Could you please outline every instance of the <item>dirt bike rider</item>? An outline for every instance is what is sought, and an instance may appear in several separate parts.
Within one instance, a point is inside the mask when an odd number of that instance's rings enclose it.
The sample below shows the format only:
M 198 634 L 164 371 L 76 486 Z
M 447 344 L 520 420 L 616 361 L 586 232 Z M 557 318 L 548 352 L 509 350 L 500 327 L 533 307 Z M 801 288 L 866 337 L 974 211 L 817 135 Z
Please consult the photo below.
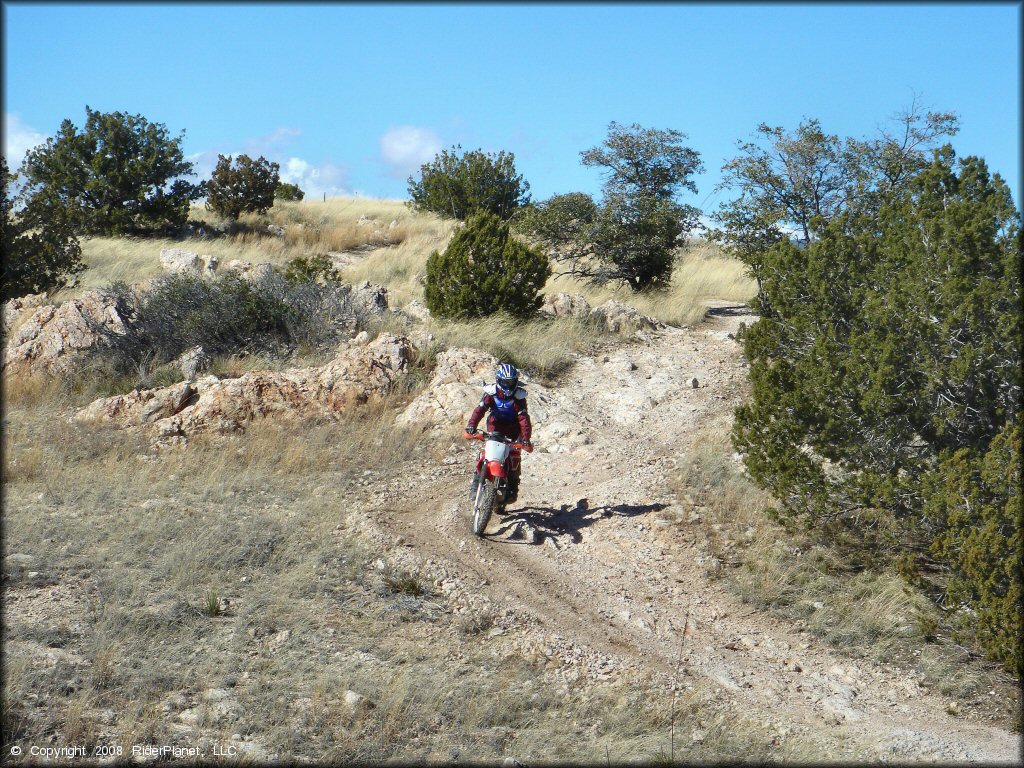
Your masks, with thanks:
M 512 364 L 504 363 L 498 366 L 496 373 L 496 383 L 486 387 L 479 405 L 473 410 L 464 432 L 465 438 L 476 434 L 478 424 L 486 412 L 490 411 L 486 425 L 487 431 L 500 433 L 510 439 L 522 442 L 528 452 L 532 452 L 531 436 L 532 428 L 526 400 L 527 391 L 519 386 L 518 372 Z M 505 503 L 515 502 L 518 494 L 521 470 L 519 452 L 514 450 L 511 459 L 508 486 Z

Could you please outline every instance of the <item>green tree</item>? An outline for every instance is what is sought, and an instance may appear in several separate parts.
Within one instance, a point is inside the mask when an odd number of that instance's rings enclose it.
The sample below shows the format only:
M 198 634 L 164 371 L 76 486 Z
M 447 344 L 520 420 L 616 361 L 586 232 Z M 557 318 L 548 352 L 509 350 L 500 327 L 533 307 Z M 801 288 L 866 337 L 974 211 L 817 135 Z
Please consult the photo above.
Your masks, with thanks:
M 1022 423 L 1019 413 L 1015 423 L 1008 423 L 992 441 L 984 455 L 968 447 L 944 456 L 937 470 L 929 478 L 931 484 L 925 493 L 925 516 L 935 520 L 940 532 L 932 544 L 933 554 L 952 566 L 948 588 L 949 603 L 960 608 L 960 631 L 963 638 L 970 638 L 986 649 L 990 656 L 1022 674 L 1024 670 L 1024 653 L 1022 649 L 1022 554 L 1024 547 L 1021 518 L 1021 458 Z
M 644 128 L 635 123 L 627 127 L 612 121 L 609 125 L 608 134 L 601 146 L 588 149 L 580 153 L 583 166 L 603 168 L 606 176 L 603 190 L 605 194 L 618 194 L 632 198 L 643 197 L 664 200 L 674 199 L 684 189 L 696 194 L 697 188 L 691 176 L 704 170 L 699 153 L 680 143 L 688 137 L 680 131 Z
M 71 278 L 84 270 L 79 244 L 66 218 L 57 215 L 38 220 L 25 210 L 15 211 L 16 200 L 12 193 L 16 175 L 10 174 L 5 158 L 0 158 L 0 175 L 3 187 L 0 208 L 2 214 L 3 270 L 2 290 L 0 300 L 5 301 L 32 293 L 58 290 L 66 286 Z
M 443 253 L 433 252 L 428 259 L 425 292 L 426 307 L 436 316 L 446 318 L 484 317 L 499 312 L 506 312 L 515 316 L 526 317 L 536 312 L 542 303 L 540 292 L 551 273 L 549 262 L 543 254 L 529 248 L 510 235 L 508 224 L 495 215 L 484 211 L 472 215 L 455 235 Z
M 280 182 L 278 163 L 268 161 L 262 156 L 255 160 L 243 154 L 233 158 L 219 154 L 217 164 L 207 185 L 207 195 L 206 208 L 225 218 L 235 220 L 244 212 L 263 213 L 272 208 L 276 191 Z
M 275 199 L 286 201 L 300 201 L 304 199 L 304 192 L 295 184 L 284 182 L 279 182 L 274 193 Z
M 163 124 L 151 123 L 143 117 L 120 112 L 102 113 L 86 106 L 86 127 L 81 131 L 69 120 L 64 120 L 57 135 L 28 153 L 20 169 L 25 179 L 26 208 L 37 221 L 59 215 L 79 234 L 143 234 L 182 226 L 187 220 L 190 202 L 201 195 L 202 188 L 180 177 L 193 173 L 193 165 L 184 159 L 181 144 L 184 133 L 174 139 Z
M 517 229 L 548 252 L 551 258 L 566 268 L 561 274 L 571 274 L 599 284 L 617 280 L 637 291 L 663 286 L 670 280 L 680 236 L 695 227 L 700 213 L 694 206 L 680 204 L 676 198 L 684 191 L 697 192 L 691 176 L 703 169 L 697 152 L 680 143 L 687 137 L 679 131 L 647 129 L 635 124 L 625 128 L 612 121 L 604 144 L 581 153 L 584 166 L 605 168 L 602 200 L 598 203 L 584 193 L 561 194 L 523 210 L 515 219 Z
M 826 225 L 844 211 L 858 209 L 866 213 L 876 210 L 882 201 L 906 186 L 916 174 L 928 166 L 927 152 L 943 137 L 956 134 L 959 125 L 954 113 L 924 112 L 915 99 L 910 106 L 893 117 L 897 130 L 884 130 L 870 140 L 842 139 L 823 130 L 818 119 L 803 120 L 793 132 L 761 123 L 752 141 L 738 142 L 740 154 L 722 166 L 723 179 L 715 191 L 732 190 L 739 196 L 722 204 L 713 216 L 720 226 L 711 232 L 712 238 L 745 263 L 760 286 L 763 253 L 783 238 L 793 238 L 804 247 L 817 235 L 816 228 Z
M 836 534 L 853 531 L 860 538 L 889 529 L 892 545 L 924 558 L 944 535 L 943 508 L 947 521 L 959 519 L 950 509 L 960 503 L 938 479 L 964 461 L 978 477 L 995 440 L 1017 417 L 1021 392 L 1020 353 L 1020 218 L 1005 183 L 977 158 L 957 159 L 949 146 L 937 152 L 931 164 L 875 206 L 852 206 L 828 222 L 811 221 L 818 234 L 805 249 L 783 239 L 763 254 L 762 296 L 756 303 L 763 316 L 745 333 L 745 352 L 751 363 L 752 401 L 736 410 L 734 441 L 752 476 L 780 501 L 779 515 Z M 946 566 L 963 575 L 979 595 L 987 590 L 971 576 L 998 564 L 970 565 L 937 544 Z M 1014 616 L 1002 615 L 1002 627 L 1016 626 Z
M 495 155 L 478 150 L 460 154 L 461 146 L 455 146 L 450 150 L 443 150 L 429 163 L 422 165 L 419 179 L 408 177 L 408 190 L 414 207 L 419 210 L 429 211 L 444 217 L 464 220 L 477 211 L 486 211 L 504 220 L 510 219 L 517 209 L 529 202 L 529 185 L 516 170 L 512 153 L 499 152 Z

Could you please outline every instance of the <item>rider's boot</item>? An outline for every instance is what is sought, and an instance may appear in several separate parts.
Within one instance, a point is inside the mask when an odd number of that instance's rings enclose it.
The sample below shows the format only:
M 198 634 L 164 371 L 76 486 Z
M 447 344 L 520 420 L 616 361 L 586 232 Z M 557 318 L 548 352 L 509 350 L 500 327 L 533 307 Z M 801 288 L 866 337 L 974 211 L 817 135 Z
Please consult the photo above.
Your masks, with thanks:
M 480 475 L 479 471 L 475 471 L 473 475 L 470 485 L 469 492 L 469 498 L 471 502 L 475 501 L 476 495 L 480 480 Z
M 520 479 L 520 469 L 515 469 L 509 472 L 508 487 L 506 492 L 505 503 L 510 504 L 516 502 L 518 494 Z

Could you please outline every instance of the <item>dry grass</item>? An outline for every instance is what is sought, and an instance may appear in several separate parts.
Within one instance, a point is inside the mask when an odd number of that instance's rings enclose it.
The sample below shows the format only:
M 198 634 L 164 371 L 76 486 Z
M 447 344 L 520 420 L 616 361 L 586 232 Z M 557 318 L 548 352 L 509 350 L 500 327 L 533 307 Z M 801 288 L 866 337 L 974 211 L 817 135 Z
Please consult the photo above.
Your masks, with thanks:
M 70 423 L 65 395 L 48 400 L 43 389 L 6 409 L 4 468 L 22 467 L 31 455 L 35 470 L 8 472 L 4 518 L 6 551 L 30 554 L 35 577 L 6 584 L 20 599 L 5 604 L 4 743 L 109 743 L 188 744 L 240 734 L 264 748 L 263 758 L 322 762 L 500 760 L 511 754 L 524 760 L 600 761 L 655 758 L 669 753 L 668 694 L 663 680 L 626 676 L 617 684 L 572 685 L 521 658 L 501 639 L 482 631 L 495 617 L 479 616 L 475 627 L 466 626 L 416 570 L 374 565 L 381 554 L 353 533 L 378 479 L 438 466 L 446 446 L 423 443 L 419 433 L 394 429 L 392 418 L 404 401 L 379 401 L 341 423 L 256 423 L 242 438 L 194 438 L 187 449 L 150 458 L 146 442 L 125 432 L 82 428 Z M 762 727 L 728 714 L 710 697 L 696 690 L 677 706 L 677 729 L 687 735 L 700 729 L 704 740 L 687 744 L 685 755 L 706 759 L 743 759 L 772 752 Z M 369 703 L 351 708 L 342 696 L 349 689 L 365 694 Z M 181 730 L 187 711 L 196 716 L 199 730 Z
M 164 248 L 182 248 L 217 257 L 223 264 L 235 259 L 284 265 L 293 257 L 349 251 L 356 259 L 341 272 L 345 280 L 355 282 L 367 281 L 388 287 L 392 306 L 401 307 L 413 300 L 422 300 L 427 258 L 435 250 L 444 250 L 458 224 L 412 210 L 401 201 L 343 197 L 320 200 L 278 203 L 264 215 L 243 214 L 231 235 L 216 238 L 179 240 L 93 237 L 83 241 L 83 258 L 88 268 L 75 287 L 58 293 L 58 301 L 73 297 L 88 289 L 103 287 L 116 280 L 136 282 L 162 275 L 158 252 Z M 550 278 L 544 292 L 583 293 L 593 307 L 613 298 L 631 304 L 641 311 L 671 325 L 687 325 L 701 318 L 710 299 L 745 303 L 754 295 L 754 284 L 738 261 L 725 256 L 715 245 L 697 242 L 680 250 L 670 287 L 663 291 L 637 295 L 623 287 L 596 287 L 568 276 Z M 216 224 L 217 218 L 200 206 L 193 206 L 191 220 Z M 283 238 L 268 232 L 268 224 L 286 227 Z
M 593 307 L 612 299 L 622 301 L 663 322 L 678 326 L 688 325 L 702 318 L 710 300 L 724 300 L 739 304 L 749 301 L 755 293 L 755 282 L 746 275 L 745 268 L 739 261 L 726 256 L 713 244 L 702 243 L 692 245 L 680 251 L 670 287 L 663 291 L 638 294 L 625 287 L 598 287 L 569 276 L 555 276 L 549 279 L 544 289 L 545 293 L 581 293 Z M 402 306 L 415 299 L 422 301 L 427 258 L 433 250 L 443 250 L 454 231 L 454 223 L 440 221 L 436 229 L 411 236 L 398 247 L 381 249 L 370 254 L 344 271 L 345 279 L 355 282 L 364 280 L 388 286 L 396 306 Z
M 332 198 L 327 201 L 310 201 L 279 203 L 264 215 L 245 214 L 239 220 L 232 235 L 199 239 L 89 237 L 82 241 L 83 260 L 87 268 L 75 286 L 56 294 L 58 301 L 74 297 L 86 290 L 104 287 L 114 281 L 138 282 L 164 274 L 159 259 L 160 249 L 181 248 L 216 257 L 223 264 L 235 259 L 252 262 L 268 262 L 283 266 L 294 257 L 345 251 L 364 251 L 379 248 L 397 252 L 399 259 L 409 252 L 423 252 L 422 263 L 432 250 L 445 245 L 453 227 L 435 216 L 413 212 L 402 201 L 362 198 Z M 200 206 L 194 206 L 190 215 L 193 221 L 217 224 L 217 218 Z M 385 263 L 384 272 L 394 278 L 396 290 L 403 277 Z M 268 231 L 268 225 L 286 226 L 285 234 L 282 238 Z
M 788 532 L 767 517 L 774 500 L 751 481 L 734 455 L 729 436 L 730 418 L 726 418 L 704 430 L 683 453 L 673 485 L 678 499 L 697 519 L 708 545 L 706 571 L 745 601 L 834 646 L 842 654 L 896 663 L 939 693 L 961 700 L 972 698 L 1009 723 L 1019 719 L 1019 708 L 1012 679 L 998 668 L 971 655 L 951 641 L 940 612 L 922 592 L 906 582 L 892 567 L 867 569 L 816 536 L 814 531 Z M 996 689 L 998 697 L 984 695 Z
M 470 321 L 431 321 L 429 329 L 434 335 L 440 347 L 469 347 L 485 350 L 501 360 L 507 361 L 541 379 L 550 380 L 567 369 L 579 353 L 594 353 L 597 346 L 611 336 L 592 325 L 569 317 L 523 321 L 503 315 L 496 315 L 487 318 Z
M 392 306 L 401 307 L 414 300 L 422 301 L 427 259 L 433 251 L 445 249 L 455 228 L 454 223 L 438 221 L 434 229 L 420 232 L 410 236 L 399 246 L 381 249 L 368 253 L 365 257 L 343 270 L 344 279 L 356 283 L 365 281 L 386 286 Z
M 595 287 L 566 275 L 550 278 L 545 288 L 546 293 L 566 292 L 583 294 L 593 307 L 613 299 L 630 304 L 642 312 L 670 325 L 681 326 L 689 325 L 703 318 L 709 300 L 724 300 L 740 304 L 749 301 L 756 293 L 756 284 L 746 273 L 744 265 L 736 259 L 726 256 L 715 244 L 698 242 L 680 249 L 670 285 L 663 291 L 637 294 L 625 287 Z

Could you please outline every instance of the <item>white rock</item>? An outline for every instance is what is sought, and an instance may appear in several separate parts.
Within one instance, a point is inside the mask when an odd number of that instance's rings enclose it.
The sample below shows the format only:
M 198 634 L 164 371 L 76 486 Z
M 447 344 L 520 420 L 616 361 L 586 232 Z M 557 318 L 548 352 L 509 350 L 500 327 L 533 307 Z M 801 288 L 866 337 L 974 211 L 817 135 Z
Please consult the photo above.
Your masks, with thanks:
M 166 248 L 160 250 L 159 259 L 162 267 L 166 270 L 173 273 L 187 273 L 200 274 L 205 266 L 203 260 L 198 253 L 176 248 Z
M 591 312 L 591 307 L 585 298 L 580 294 L 572 294 L 561 292 L 553 295 L 547 294 L 539 311 L 554 317 L 574 317 L 581 320 L 587 319 Z

